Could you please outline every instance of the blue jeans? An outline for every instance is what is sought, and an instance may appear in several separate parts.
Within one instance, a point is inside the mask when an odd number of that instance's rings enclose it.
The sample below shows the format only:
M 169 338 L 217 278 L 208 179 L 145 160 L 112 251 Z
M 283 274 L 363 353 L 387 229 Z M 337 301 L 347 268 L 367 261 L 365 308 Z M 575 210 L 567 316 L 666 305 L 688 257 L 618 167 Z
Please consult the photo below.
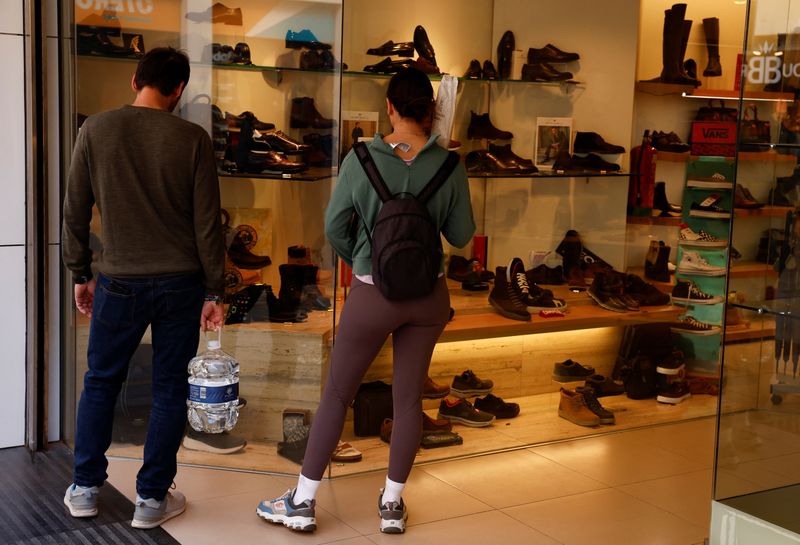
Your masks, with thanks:
M 187 363 L 197 352 L 200 322 L 205 290 L 201 274 L 162 277 L 121 278 L 99 275 L 94 296 L 88 348 L 88 367 L 78 408 L 75 442 L 74 482 L 81 487 L 100 486 L 106 481 L 108 463 L 105 454 L 111 443 L 114 410 L 121 387 L 127 376 L 129 362 L 149 325 L 151 329 L 153 350 L 152 381 L 152 406 L 144 451 L 144 461 L 137 477 L 137 492 L 141 497 L 162 500 L 172 483 L 177 470 L 176 456 L 183 436 L 186 421 L 187 377 Z

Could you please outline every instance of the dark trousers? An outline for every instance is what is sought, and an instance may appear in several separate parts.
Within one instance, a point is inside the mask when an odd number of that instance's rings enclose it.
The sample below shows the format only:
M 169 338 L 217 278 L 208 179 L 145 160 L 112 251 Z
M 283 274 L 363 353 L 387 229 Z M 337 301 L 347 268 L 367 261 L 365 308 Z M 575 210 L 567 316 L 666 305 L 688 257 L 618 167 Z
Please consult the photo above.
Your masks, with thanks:
M 111 443 L 114 411 L 118 395 L 127 375 L 129 363 L 147 328 L 151 326 L 153 352 L 152 373 L 152 406 L 144 451 L 144 461 L 137 477 L 137 492 L 141 497 L 162 500 L 172 483 L 177 470 L 176 455 L 181 442 L 186 421 L 187 377 L 187 365 L 198 349 L 200 318 L 205 292 L 201 274 L 163 277 L 121 278 L 99 275 L 94 296 L 88 348 L 88 367 L 78 408 L 75 442 L 74 482 L 81 487 L 101 486 L 107 478 L 107 461 L 105 454 Z
M 449 295 L 444 278 L 440 278 L 433 292 L 425 297 L 404 301 L 388 301 L 376 287 L 353 278 L 351 290 L 342 312 L 332 352 L 330 368 L 322 399 L 314 419 L 302 467 L 302 475 L 313 480 L 320 480 L 341 435 L 347 410 L 368 368 L 391 333 L 393 342 L 393 424 L 388 475 L 391 480 L 401 483 L 406 482 L 419 446 L 422 430 L 422 391 L 435 345 L 447 322 L 449 315 Z

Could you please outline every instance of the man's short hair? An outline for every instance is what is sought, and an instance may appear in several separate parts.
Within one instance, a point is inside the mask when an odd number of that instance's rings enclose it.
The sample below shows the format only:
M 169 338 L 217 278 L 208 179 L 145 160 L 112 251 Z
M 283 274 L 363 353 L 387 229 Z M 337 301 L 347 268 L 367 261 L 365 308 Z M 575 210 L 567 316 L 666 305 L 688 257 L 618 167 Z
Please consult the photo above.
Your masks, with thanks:
M 182 82 L 185 87 L 189 80 L 190 74 L 189 57 L 183 52 L 170 47 L 160 47 L 152 49 L 144 55 L 138 64 L 134 79 L 137 89 L 141 89 L 147 86 L 156 87 L 164 97 L 171 95 Z

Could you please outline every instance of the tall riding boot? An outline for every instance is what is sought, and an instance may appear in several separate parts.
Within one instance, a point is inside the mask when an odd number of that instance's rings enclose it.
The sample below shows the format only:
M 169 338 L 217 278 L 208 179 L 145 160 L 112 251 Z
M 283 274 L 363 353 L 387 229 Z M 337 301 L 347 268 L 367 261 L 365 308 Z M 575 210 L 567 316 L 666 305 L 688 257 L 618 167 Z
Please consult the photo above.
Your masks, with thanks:
M 781 56 L 778 57 L 779 61 L 778 69 L 781 74 L 781 78 L 779 78 L 777 82 L 765 84 L 764 91 L 771 92 L 780 92 L 782 89 L 782 71 L 786 53 L 786 44 L 787 34 L 777 34 L 777 43 L 776 52 L 781 52 Z
M 696 65 L 695 61 L 691 60 L 685 62 L 684 60 L 693 22 L 690 20 L 683 20 L 682 24 L 681 45 L 679 61 L 679 65 L 681 69 L 681 75 L 683 79 L 696 87 L 700 86 L 701 82 L 696 79 Z M 693 73 L 690 73 L 691 66 L 694 65 L 694 69 Z
M 722 75 L 722 68 L 720 63 L 719 46 L 719 19 L 715 17 L 703 19 L 703 24 L 706 40 L 706 44 L 708 52 L 708 64 L 703 73 L 703 77 L 717 77 Z
M 642 81 L 649 82 L 660 82 L 665 83 L 676 76 L 674 58 L 676 53 L 670 48 L 670 41 L 668 37 L 670 31 L 670 27 L 672 10 L 668 8 L 665 12 L 664 24 L 662 36 L 662 70 L 660 76 L 658 77 Z

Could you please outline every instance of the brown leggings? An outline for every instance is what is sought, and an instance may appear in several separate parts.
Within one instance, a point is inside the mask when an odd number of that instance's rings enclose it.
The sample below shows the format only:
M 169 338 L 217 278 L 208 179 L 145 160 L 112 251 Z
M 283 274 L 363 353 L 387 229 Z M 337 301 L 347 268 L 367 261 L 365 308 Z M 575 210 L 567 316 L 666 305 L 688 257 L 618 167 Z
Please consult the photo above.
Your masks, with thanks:
M 422 417 L 421 393 L 434 347 L 447 322 L 449 314 L 449 295 L 444 278 L 440 278 L 433 292 L 425 297 L 404 301 L 391 301 L 386 299 L 375 286 L 361 282 L 354 277 L 351 290 L 343 308 L 332 352 L 330 369 L 322 399 L 314 419 L 302 468 L 302 475 L 313 480 L 321 479 L 341 435 L 347 410 L 367 370 L 391 333 L 393 342 L 393 425 L 388 477 L 399 484 L 407 481 L 421 437 Z

